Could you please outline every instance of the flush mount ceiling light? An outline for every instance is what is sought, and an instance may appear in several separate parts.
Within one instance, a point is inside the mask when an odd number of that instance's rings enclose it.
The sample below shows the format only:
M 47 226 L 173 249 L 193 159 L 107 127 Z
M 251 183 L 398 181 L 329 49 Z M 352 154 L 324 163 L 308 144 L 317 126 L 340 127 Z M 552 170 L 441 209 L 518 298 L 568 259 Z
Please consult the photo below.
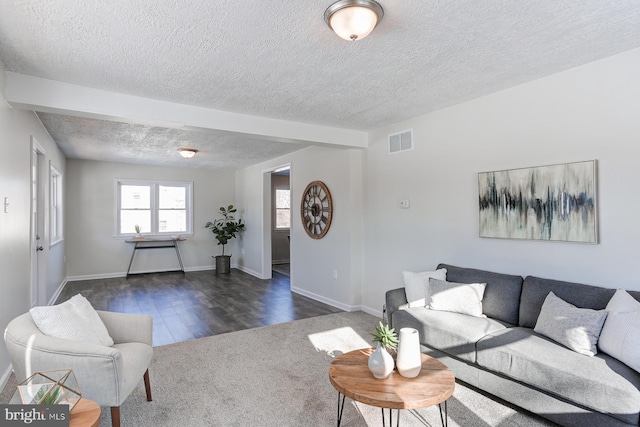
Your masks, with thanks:
M 198 150 L 185 148 L 181 148 L 179 149 L 178 150 L 179 154 L 184 158 L 188 159 L 194 157 Z
M 369 35 L 380 21 L 384 15 L 383 8 L 376 1 L 370 0 L 341 0 L 334 3 L 326 9 L 324 16 L 324 20 L 335 33 L 340 37 L 346 40 L 351 41 L 359 40 Z

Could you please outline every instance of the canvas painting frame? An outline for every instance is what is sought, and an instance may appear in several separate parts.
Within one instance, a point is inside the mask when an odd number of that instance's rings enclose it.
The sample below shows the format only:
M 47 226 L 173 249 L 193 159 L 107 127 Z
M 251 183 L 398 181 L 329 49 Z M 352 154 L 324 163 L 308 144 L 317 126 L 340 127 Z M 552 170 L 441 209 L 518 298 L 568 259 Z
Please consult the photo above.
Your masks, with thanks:
M 479 207 L 479 237 L 490 238 L 538 240 L 598 244 L 597 160 L 478 173 Z

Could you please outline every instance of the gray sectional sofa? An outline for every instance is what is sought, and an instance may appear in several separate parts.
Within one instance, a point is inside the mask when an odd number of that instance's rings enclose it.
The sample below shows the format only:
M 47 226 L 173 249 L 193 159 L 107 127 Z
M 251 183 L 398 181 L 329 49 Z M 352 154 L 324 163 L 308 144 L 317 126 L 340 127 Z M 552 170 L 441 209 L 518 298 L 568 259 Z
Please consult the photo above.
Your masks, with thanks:
M 408 308 L 404 287 L 386 292 L 386 307 L 389 324 L 396 329 L 408 326 L 419 330 L 423 352 L 437 358 L 447 365 L 460 380 L 557 423 L 566 426 L 640 426 L 640 374 L 620 361 L 601 352 L 593 357 L 581 355 L 533 331 L 544 300 L 550 291 L 567 302 L 581 308 L 604 309 L 616 290 L 586 285 L 532 277 L 523 277 L 441 264 L 437 268 L 447 268 L 447 281 L 462 283 L 486 283 L 482 307 L 486 318 L 420 307 Z M 640 292 L 629 291 L 634 298 L 640 302 Z

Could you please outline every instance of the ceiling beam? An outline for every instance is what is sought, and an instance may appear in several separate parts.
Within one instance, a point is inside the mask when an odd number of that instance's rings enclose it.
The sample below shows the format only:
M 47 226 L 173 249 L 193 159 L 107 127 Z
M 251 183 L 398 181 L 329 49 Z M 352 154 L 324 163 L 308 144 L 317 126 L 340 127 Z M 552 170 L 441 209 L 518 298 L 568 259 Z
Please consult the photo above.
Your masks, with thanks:
M 6 71 L 6 100 L 14 108 L 76 116 L 97 119 L 189 130 L 232 132 L 266 140 L 291 143 L 304 143 L 361 148 L 366 148 L 368 144 L 367 133 L 362 131 L 324 126 L 242 114 L 157 100 L 107 91 Z

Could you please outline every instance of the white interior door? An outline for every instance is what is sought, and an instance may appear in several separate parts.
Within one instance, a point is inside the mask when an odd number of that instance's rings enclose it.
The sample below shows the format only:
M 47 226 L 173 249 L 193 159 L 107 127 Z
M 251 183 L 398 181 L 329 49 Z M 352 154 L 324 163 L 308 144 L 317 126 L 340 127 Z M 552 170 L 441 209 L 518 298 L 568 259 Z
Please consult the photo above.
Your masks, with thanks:
M 38 143 L 32 136 L 31 177 L 31 284 L 31 307 L 46 304 L 46 275 L 44 270 L 45 258 L 43 253 L 46 246 L 45 225 L 44 213 L 45 215 L 44 179 L 46 176 L 44 172 L 44 150 Z

